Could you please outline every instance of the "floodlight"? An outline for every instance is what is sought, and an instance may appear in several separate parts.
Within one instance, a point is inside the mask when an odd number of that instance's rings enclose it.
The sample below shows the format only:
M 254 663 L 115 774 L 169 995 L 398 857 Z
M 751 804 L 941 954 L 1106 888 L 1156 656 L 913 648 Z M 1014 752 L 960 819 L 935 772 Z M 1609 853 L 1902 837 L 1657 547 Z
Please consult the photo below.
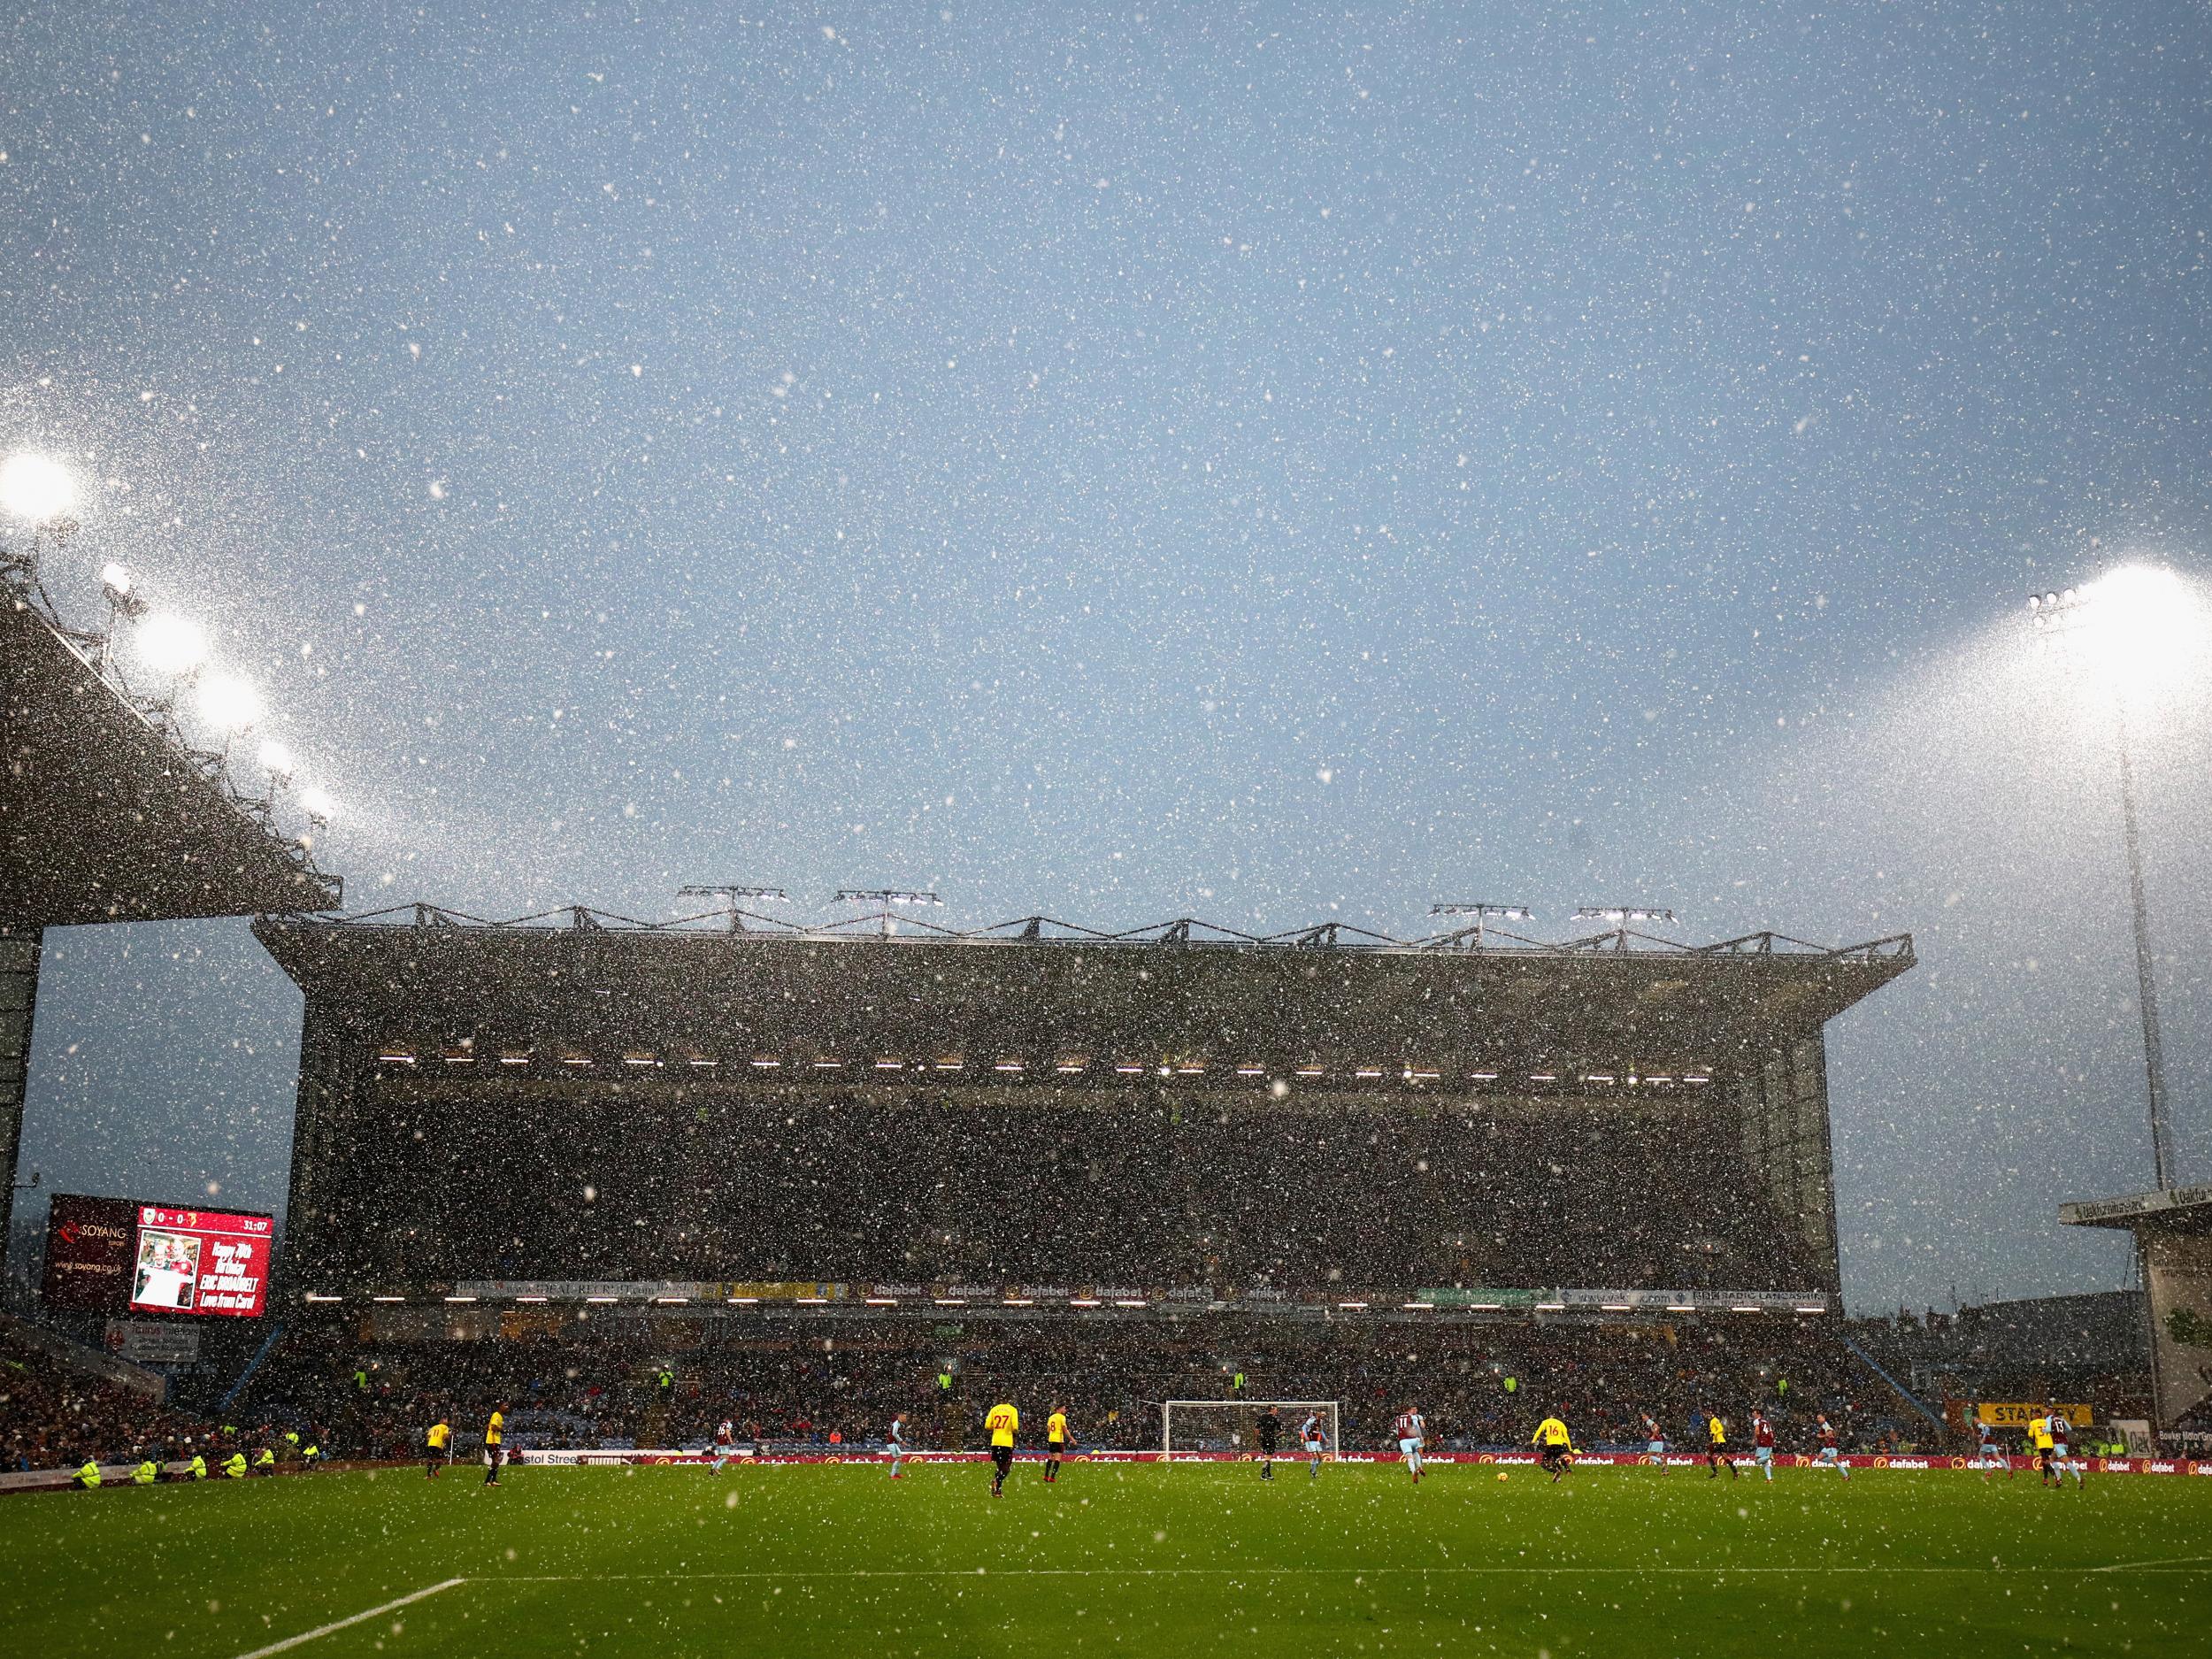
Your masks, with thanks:
M 324 789 L 317 786 L 309 786 L 301 792 L 300 802 L 311 821 L 319 826 L 326 826 L 335 813 L 336 804 L 332 796 Z
M 226 732 L 236 733 L 250 729 L 262 718 L 265 708 L 258 690 L 244 677 L 223 672 L 208 676 L 200 682 L 195 702 L 202 717 Z
M 102 565 L 99 573 L 99 580 L 111 600 L 118 601 L 127 599 L 132 592 L 132 578 L 127 569 L 119 563 L 111 561 Z
M 205 659 L 208 646 L 204 630 L 191 620 L 168 613 L 150 618 L 136 630 L 135 645 L 139 654 L 157 672 L 180 675 L 195 672 Z
M 1572 918 L 1576 921 L 1646 922 L 1673 923 L 1678 919 L 1671 909 L 1621 905 L 1595 905 L 1578 908 Z
M 873 902 L 909 904 L 941 905 L 942 901 L 934 892 L 886 889 L 841 889 L 835 895 L 835 902 Z
M 1441 917 L 1466 916 L 1516 921 L 1533 920 L 1536 915 L 1532 907 L 1516 904 L 1502 904 L 1482 902 L 1443 902 L 1431 904 L 1429 915 Z
M 0 464 L 0 508 L 12 517 L 35 525 L 48 525 L 64 518 L 77 501 L 76 481 L 68 469 L 49 457 L 34 454 L 19 454 Z
M 287 747 L 273 740 L 265 740 L 259 745 L 258 757 L 259 764 L 278 783 L 288 780 L 295 769 L 294 758 Z
M 2064 634 L 2078 660 L 2124 695 L 2144 693 L 2176 683 L 2204 654 L 2207 619 L 2197 591 L 2175 571 L 2156 565 L 2134 565 L 2119 567 L 2078 588 L 2040 595 L 2034 619 L 2037 626 Z

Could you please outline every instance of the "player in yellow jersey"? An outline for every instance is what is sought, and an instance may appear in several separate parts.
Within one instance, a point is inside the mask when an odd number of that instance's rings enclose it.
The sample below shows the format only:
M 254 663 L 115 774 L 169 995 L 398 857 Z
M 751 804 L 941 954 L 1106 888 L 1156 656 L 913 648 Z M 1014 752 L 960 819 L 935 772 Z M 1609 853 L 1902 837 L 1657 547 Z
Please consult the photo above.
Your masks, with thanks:
M 1010 1402 L 1002 1402 L 993 1407 L 987 1416 L 985 1425 L 989 1434 L 990 1452 L 995 1469 L 992 1491 L 995 1497 L 1001 1495 L 1013 1460 L 1015 1439 L 1020 1422 L 1018 1410 Z
M 504 1435 L 505 1417 L 505 1402 L 498 1402 L 490 1415 L 485 1434 L 485 1444 L 488 1470 L 485 1486 L 493 1486 L 499 1485 L 499 1473 L 505 1456 Z
M 449 1461 L 450 1426 L 442 1413 L 426 1432 L 426 1475 L 434 1479 L 439 1473 L 442 1465 Z
M 2035 1457 L 2043 1486 L 2047 1488 L 2056 1486 L 2062 1488 L 2062 1478 L 2055 1467 L 2054 1453 L 2055 1441 L 2050 1417 L 2046 1413 L 2031 1418 L 2027 1432 L 2029 1445 Z
M 1073 1442 L 1073 1437 L 1068 1427 L 1064 1408 L 1056 1403 L 1048 1417 L 1047 1427 L 1047 1453 L 1044 1479 L 1046 1484 L 1056 1483 L 1064 1452 Z
M 1541 1466 L 1550 1472 L 1555 1485 L 1571 1465 L 1572 1449 L 1571 1437 L 1563 1418 L 1555 1411 L 1540 1423 L 1532 1437 L 1532 1443 L 1539 1446 Z
M 1709 1465 L 1709 1478 L 1717 1479 L 1720 1466 L 1724 1463 L 1732 1479 L 1740 1479 L 1734 1460 L 1728 1451 L 1724 1422 L 1717 1415 L 1709 1415 L 1707 1428 L 1709 1439 L 1708 1460 Z

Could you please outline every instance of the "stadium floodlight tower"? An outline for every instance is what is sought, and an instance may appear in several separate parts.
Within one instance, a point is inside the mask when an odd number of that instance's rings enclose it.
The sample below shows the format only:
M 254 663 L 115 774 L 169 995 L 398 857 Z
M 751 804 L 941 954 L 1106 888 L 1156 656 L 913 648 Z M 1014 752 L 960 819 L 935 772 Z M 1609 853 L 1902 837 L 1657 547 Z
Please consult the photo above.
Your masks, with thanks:
M 1437 918 L 1473 917 L 1474 922 L 1468 933 L 1471 949 L 1480 949 L 1483 944 L 1486 924 L 1491 920 L 1520 922 L 1534 920 L 1535 913 L 1532 907 L 1519 904 L 1502 904 L 1486 902 L 1432 902 L 1428 915 Z
M 879 903 L 882 908 L 879 914 L 881 936 L 887 939 L 891 934 L 894 919 L 892 905 L 918 905 L 941 906 L 943 901 L 933 891 L 880 888 L 876 889 L 840 889 L 834 896 L 834 902 L 841 903 Z
M 740 907 L 740 901 L 766 899 L 789 902 L 790 895 L 784 888 L 772 886 L 722 883 L 718 884 L 687 884 L 680 889 L 679 897 L 719 897 L 726 901 L 729 929 L 733 933 L 745 932 L 743 912 Z
M 2162 1037 L 2139 835 L 2131 715 L 2156 689 L 2175 680 L 2200 645 L 2201 631 L 2193 594 L 2177 573 L 2156 566 L 2130 565 L 2116 569 L 2083 586 L 2029 595 L 2027 604 L 2037 644 L 2045 652 L 2062 647 L 2112 694 L 2123 843 L 2129 878 L 2154 1189 L 2163 1191 L 2173 1183 L 2173 1159 L 2166 1108 Z

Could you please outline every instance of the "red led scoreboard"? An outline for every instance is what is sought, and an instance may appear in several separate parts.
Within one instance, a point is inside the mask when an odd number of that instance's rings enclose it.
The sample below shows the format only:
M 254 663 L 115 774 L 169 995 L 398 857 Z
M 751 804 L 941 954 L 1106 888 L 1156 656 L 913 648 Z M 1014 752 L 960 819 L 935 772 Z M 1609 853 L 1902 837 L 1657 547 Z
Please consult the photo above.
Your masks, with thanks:
M 256 1317 L 265 1312 L 273 1227 L 272 1217 L 57 1194 L 50 1219 L 44 1295 L 50 1304 L 96 1311 Z

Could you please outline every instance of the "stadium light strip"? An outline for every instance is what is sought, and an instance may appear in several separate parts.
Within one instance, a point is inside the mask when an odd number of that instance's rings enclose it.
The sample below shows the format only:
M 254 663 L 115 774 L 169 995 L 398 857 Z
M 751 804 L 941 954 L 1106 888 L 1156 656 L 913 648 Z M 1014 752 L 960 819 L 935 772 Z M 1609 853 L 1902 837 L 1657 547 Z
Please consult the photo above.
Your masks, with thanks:
M 1405 1310 L 1433 1310 L 1436 1304 L 1431 1302 L 1411 1301 L 1402 1304 Z
M 1102 1305 L 1098 1298 L 1074 1297 L 1070 1299 L 1069 1305 L 1076 1307 L 1095 1307 Z
M 964 1298 L 955 1298 L 939 1297 L 933 1299 L 935 1305 L 942 1307 L 954 1307 L 967 1305 Z
M 546 1303 L 549 1299 L 542 1295 L 518 1295 L 514 1299 L 519 1303 Z
M 404 1296 L 391 1294 L 377 1294 L 372 1296 L 372 1301 L 381 1303 L 397 1303 L 405 1302 Z
M 1114 1305 L 1124 1308 L 1145 1308 L 1150 1305 L 1148 1301 L 1134 1299 L 1117 1299 Z
M 447 1295 L 442 1299 L 449 1303 L 474 1303 L 480 1299 L 473 1295 Z
M 739 1305 L 751 1305 L 757 1304 L 758 1297 L 743 1295 L 734 1295 L 726 1298 L 728 1303 Z
M 1337 1303 L 1337 1307 L 1341 1310 L 1365 1310 L 1370 1305 L 1364 1301 L 1344 1301 Z
M 866 1306 L 886 1306 L 894 1307 L 898 1305 L 898 1299 L 890 1297 L 871 1297 L 864 1299 Z
M 1002 1305 L 1012 1307 L 1026 1307 L 1034 1305 L 1034 1298 L 1018 1298 L 1010 1297 L 1003 1299 Z
M 618 1298 L 612 1296 L 588 1296 L 584 1299 L 588 1304 L 611 1304 L 618 1302 Z
M 305 1301 L 311 1303 L 319 1303 L 338 1302 L 343 1301 L 341 1295 L 311 1292 L 305 1294 Z

